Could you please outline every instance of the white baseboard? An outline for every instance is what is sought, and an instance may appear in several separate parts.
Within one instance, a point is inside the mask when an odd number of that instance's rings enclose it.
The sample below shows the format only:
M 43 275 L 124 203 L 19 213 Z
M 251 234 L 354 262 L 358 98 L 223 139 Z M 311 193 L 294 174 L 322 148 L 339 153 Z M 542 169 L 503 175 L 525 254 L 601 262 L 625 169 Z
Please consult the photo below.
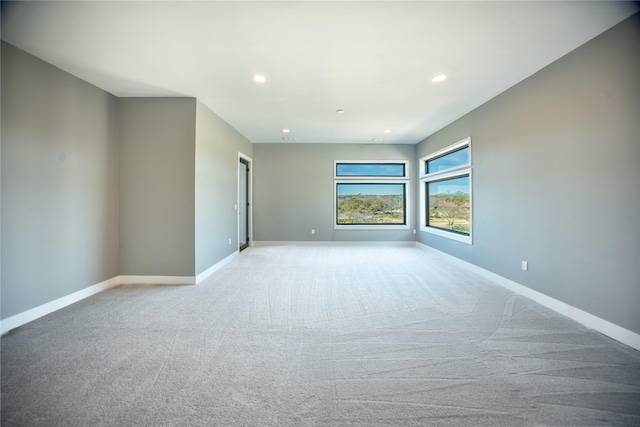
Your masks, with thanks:
M 609 337 L 635 349 L 640 350 L 640 335 L 622 327 L 577 308 L 494 273 L 429 246 L 416 241 L 416 246 L 432 254 L 444 257 L 457 263 L 462 267 L 474 272 L 510 290 L 515 293 L 526 297 L 589 328 L 597 331 Z
M 217 263 L 210 267 L 206 270 L 199 274 L 195 278 L 195 283 L 198 284 L 218 270 L 227 264 L 236 257 L 237 257 L 240 251 L 236 251 L 231 254 Z
M 7 318 L 0 321 L 0 334 L 4 334 L 11 330 L 86 298 L 98 293 L 120 285 L 193 285 L 200 282 L 229 262 L 239 253 L 236 251 L 197 276 L 154 276 L 124 275 L 116 276 L 107 280 L 42 305 Z
M 256 247 L 279 246 L 386 246 L 407 247 L 411 247 L 415 246 L 415 241 L 254 241 L 252 245 Z
M 640 335 L 622 327 L 513 281 L 441 251 L 418 242 L 410 241 L 380 242 L 358 242 L 332 241 L 314 242 L 254 241 L 255 247 L 266 246 L 279 246 L 296 245 L 301 246 L 324 245 L 375 245 L 416 246 L 432 254 L 444 257 L 457 263 L 462 267 L 474 272 L 520 295 L 524 296 L 577 322 L 587 327 L 595 330 L 635 349 L 640 350 Z M 95 294 L 120 285 L 135 284 L 193 285 L 200 282 L 221 268 L 237 256 L 239 252 L 236 251 L 197 276 L 137 276 L 127 275 L 117 276 L 102 282 L 0 321 L 0 334 L 4 334 L 9 331 Z
M 195 285 L 195 276 L 153 276 L 131 275 L 121 275 L 119 277 L 121 285 Z
M 44 304 L 34 308 L 15 315 L 0 321 L 0 333 L 4 334 L 9 331 L 60 309 L 93 295 L 111 288 L 120 285 L 119 276 L 115 277 L 73 293 Z

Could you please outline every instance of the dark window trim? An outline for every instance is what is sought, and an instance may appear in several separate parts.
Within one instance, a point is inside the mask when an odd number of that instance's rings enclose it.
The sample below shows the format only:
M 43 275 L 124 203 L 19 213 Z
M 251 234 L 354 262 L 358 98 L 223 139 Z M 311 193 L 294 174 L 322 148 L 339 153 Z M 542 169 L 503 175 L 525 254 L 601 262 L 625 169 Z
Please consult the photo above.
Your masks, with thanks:
M 397 162 L 335 162 L 335 176 L 339 178 L 361 178 L 359 177 L 368 178 L 407 178 L 407 165 L 405 161 L 401 161 Z M 388 175 L 366 174 L 350 175 L 352 174 L 339 174 L 338 168 L 342 165 L 364 166 L 368 165 L 373 166 L 402 166 L 402 175 Z
M 472 234 L 470 232 L 468 233 L 455 230 L 430 224 L 430 216 L 429 218 L 430 209 L 429 196 L 430 198 L 429 189 L 429 184 L 439 182 L 448 181 L 456 179 L 465 177 L 471 179 L 471 175 L 469 171 L 460 175 L 444 178 L 425 181 L 424 180 L 425 204 L 426 204 L 425 209 L 424 221 L 426 226 L 448 232 L 459 234 L 459 235 L 468 237 Z M 468 197 L 471 197 L 470 193 Z
M 432 173 L 429 171 L 429 163 L 458 152 L 466 149 L 470 149 L 469 144 L 464 146 L 460 147 L 451 151 L 443 153 L 434 157 L 424 160 L 424 174 L 428 175 Z M 434 172 L 433 173 L 434 174 L 451 170 L 457 168 L 463 167 L 467 167 L 469 163 L 465 163 L 465 164 L 453 166 L 453 167 Z
M 407 226 L 407 182 L 396 182 L 392 183 L 386 182 L 372 182 L 368 181 L 366 182 L 339 182 L 335 183 L 336 187 L 335 192 L 336 197 L 335 208 L 335 225 L 342 226 Z M 339 213 L 338 206 L 338 186 L 342 185 L 402 185 L 403 211 L 403 223 L 392 223 L 388 222 L 382 223 L 355 223 L 345 224 L 337 222 Z

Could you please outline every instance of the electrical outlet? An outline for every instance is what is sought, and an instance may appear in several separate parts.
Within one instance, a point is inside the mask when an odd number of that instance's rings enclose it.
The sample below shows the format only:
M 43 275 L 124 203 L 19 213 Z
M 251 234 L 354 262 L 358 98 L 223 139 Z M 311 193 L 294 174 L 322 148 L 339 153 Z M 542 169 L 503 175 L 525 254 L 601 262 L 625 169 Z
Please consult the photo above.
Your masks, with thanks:
M 414 235 L 417 234 L 417 230 L 415 229 L 413 229 L 413 233 Z
M 523 270 L 527 271 L 528 269 L 528 262 L 523 260 L 521 264 L 521 266 L 522 270 Z
M 233 244 L 232 243 L 232 239 L 230 237 L 228 241 L 229 245 Z
M 316 234 L 315 233 L 315 229 L 312 229 L 311 232 L 312 235 Z

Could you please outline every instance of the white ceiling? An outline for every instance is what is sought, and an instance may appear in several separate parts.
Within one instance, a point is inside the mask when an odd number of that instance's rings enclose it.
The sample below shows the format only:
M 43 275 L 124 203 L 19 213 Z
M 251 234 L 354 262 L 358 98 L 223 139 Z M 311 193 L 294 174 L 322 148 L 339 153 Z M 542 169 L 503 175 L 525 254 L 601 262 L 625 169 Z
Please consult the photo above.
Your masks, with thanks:
M 295 1 L 273 2 L 222 1 L 68 2 L 49 1 L 43 2 L 4 2 L 2 6 L 2 39 L 119 97 L 145 96 L 195 96 L 252 142 L 301 142 L 416 143 L 638 11 L 638 2 L 556 1 L 537 2 L 331 1 Z M 449 78 L 440 84 L 431 83 L 432 76 L 443 71 Z M 258 84 L 251 79 L 258 72 L 268 77 L 266 83 Z M 291 130 L 290 134 L 282 134 L 283 127 Z

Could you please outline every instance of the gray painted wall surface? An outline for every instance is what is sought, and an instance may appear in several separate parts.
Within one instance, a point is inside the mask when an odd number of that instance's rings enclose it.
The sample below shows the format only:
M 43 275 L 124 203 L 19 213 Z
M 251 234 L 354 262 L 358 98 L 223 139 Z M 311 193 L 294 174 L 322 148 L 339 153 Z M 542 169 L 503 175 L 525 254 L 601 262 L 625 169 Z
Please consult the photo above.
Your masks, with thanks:
M 252 153 L 252 144 L 203 104 L 197 101 L 196 124 L 195 187 L 195 238 L 196 276 L 234 252 L 238 251 L 238 214 L 234 207 L 237 202 L 238 151 L 250 157 Z
M 195 152 L 196 100 L 192 98 L 119 98 L 118 103 L 120 254 L 120 275 L 193 276 L 195 272 L 195 194 Z
M 272 144 L 254 144 L 254 233 L 256 241 L 413 241 L 414 237 L 411 230 L 334 230 L 334 160 L 410 160 L 410 173 L 415 174 L 414 166 L 415 146 L 411 145 L 314 144 L 297 144 L 276 143 Z M 412 229 L 416 217 L 412 214 L 410 221 Z M 315 229 L 316 234 L 311 236 L 311 229 Z
M 474 205 L 473 210 L 474 245 L 470 246 L 425 233 L 419 233 L 419 241 L 451 254 L 640 334 L 640 166 L 640 14 L 635 15 L 420 143 L 417 148 L 417 157 L 423 156 L 468 136 L 472 136 Z M 521 271 L 521 260 L 529 261 L 529 271 Z
M 117 155 L 117 101 L 115 97 L 16 48 L 2 42 L 2 157 L 1 161 L 2 257 L 1 318 L 6 318 L 114 277 L 118 274 Z

